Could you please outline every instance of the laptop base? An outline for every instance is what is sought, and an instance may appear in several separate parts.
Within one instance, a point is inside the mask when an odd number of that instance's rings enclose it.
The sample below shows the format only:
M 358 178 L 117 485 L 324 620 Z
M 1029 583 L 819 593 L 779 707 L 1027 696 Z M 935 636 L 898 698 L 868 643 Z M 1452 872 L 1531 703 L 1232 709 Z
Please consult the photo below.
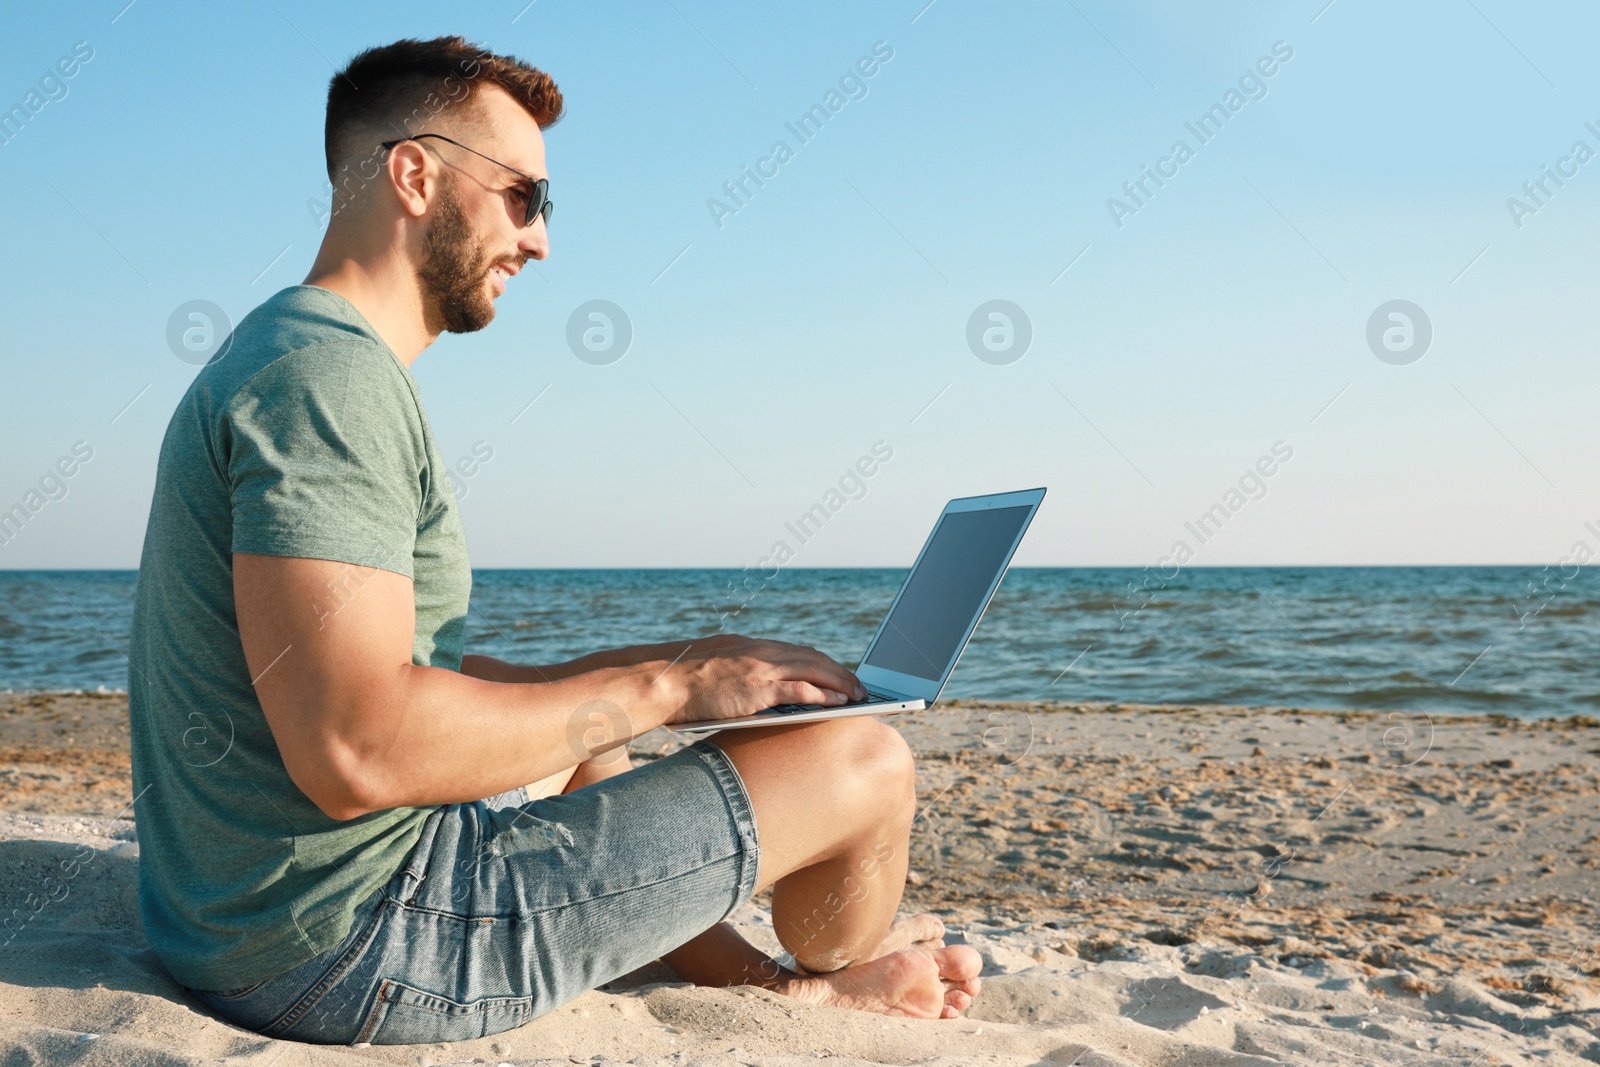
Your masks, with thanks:
M 854 705 L 818 706 L 813 710 L 782 711 L 778 709 L 767 709 L 754 715 L 724 720 L 706 720 L 686 723 L 668 724 L 665 728 L 675 733 L 696 734 L 708 733 L 726 729 L 759 728 L 823 721 L 830 719 L 871 715 L 888 716 L 907 711 L 922 710 L 928 706 L 927 701 L 918 699 L 863 703 Z

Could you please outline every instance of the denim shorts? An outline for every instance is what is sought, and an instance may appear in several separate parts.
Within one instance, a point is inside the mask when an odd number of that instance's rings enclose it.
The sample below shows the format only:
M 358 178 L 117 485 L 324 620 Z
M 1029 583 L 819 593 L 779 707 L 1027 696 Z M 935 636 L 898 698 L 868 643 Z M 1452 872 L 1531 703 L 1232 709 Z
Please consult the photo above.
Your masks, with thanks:
M 522 788 L 474 803 L 444 805 L 431 813 L 407 861 L 382 890 L 362 904 L 344 941 L 280 976 L 235 991 L 191 991 L 207 1008 L 241 1026 L 269 1037 L 329 1044 L 446 1042 L 492 1035 L 521 1025 L 580 994 L 657 959 L 715 925 L 754 893 L 760 850 L 750 801 L 734 766 L 719 748 L 704 740 L 674 754 L 568 794 L 530 801 Z

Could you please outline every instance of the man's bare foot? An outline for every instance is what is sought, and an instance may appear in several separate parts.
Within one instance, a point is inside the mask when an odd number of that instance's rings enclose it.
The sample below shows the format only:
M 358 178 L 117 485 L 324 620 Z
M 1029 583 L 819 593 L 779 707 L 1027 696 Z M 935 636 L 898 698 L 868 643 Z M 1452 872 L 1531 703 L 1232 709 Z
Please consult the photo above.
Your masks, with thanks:
M 931 1019 L 955 1018 L 971 1004 L 980 991 L 982 958 L 968 945 L 932 948 L 903 948 L 834 972 L 798 975 L 777 987 L 778 991 L 809 1003 L 823 1004 L 889 1015 Z M 925 925 L 911 928 L 912 933 L 928 930 Z M 895 926 L 899 927 L 916 921 L 908 920 Z

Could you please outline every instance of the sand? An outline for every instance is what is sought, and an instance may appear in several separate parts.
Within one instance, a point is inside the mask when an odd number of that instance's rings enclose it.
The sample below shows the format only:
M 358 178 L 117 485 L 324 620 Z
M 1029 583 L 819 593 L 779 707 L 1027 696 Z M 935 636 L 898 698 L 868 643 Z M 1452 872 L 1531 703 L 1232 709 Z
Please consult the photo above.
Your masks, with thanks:
M 0 696 L 0 889 L 11 910 L 0 954 L 0 1045 L 4 1064 L 48 1063 L 285 1065 L 369 1061 L 399 1064 L 1034 1064 L 1077 1065 L 1600 1064 L 1600 972 L 1594 874 L 1600 863 L 1600 723 L 1268 709 L 963 703 L 896 720 L 918 754 L 922 804 L 905 907 L 935 911 L 986 959 L 984 992 L 965 1019 L 925 1023 L 801 1005 L 760 989 L 695 990 L 656 965 L 499 1037 L 447 1045 L 332 1048 L 263 1039 L 212 1017 L 166 978 L 140 932 L 124 699 L 113 695 Z M 751 939 L 777 950 L 763 896 L 735 917 Z M 635 743 L 637 759 L 657 758 L 679 742 L 655 733 Z M 47 869 L 72 856 L 84 860 L 75 879 L 46 884 Z

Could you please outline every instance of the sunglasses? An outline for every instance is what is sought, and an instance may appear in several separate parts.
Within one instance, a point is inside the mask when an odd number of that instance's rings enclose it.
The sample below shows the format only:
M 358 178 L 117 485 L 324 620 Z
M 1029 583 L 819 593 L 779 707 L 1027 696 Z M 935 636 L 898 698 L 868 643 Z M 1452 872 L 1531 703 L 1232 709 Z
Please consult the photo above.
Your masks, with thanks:
M 388 150 L 405 141 L 415 141 L 425 138 L 439 139 L 479 156 L 517 175 L 531 185 L 531 189 L 523 191 L 527 201 L 522 227 L 526 227 L 532 224 L 535 218 L 542 215 L 546 224 L 549 224 L 554 204 L 548 197 L 549 182 L 547 178 L 535 178 L 443 135 L 426 133 L 380 143 L 381 148 Z

